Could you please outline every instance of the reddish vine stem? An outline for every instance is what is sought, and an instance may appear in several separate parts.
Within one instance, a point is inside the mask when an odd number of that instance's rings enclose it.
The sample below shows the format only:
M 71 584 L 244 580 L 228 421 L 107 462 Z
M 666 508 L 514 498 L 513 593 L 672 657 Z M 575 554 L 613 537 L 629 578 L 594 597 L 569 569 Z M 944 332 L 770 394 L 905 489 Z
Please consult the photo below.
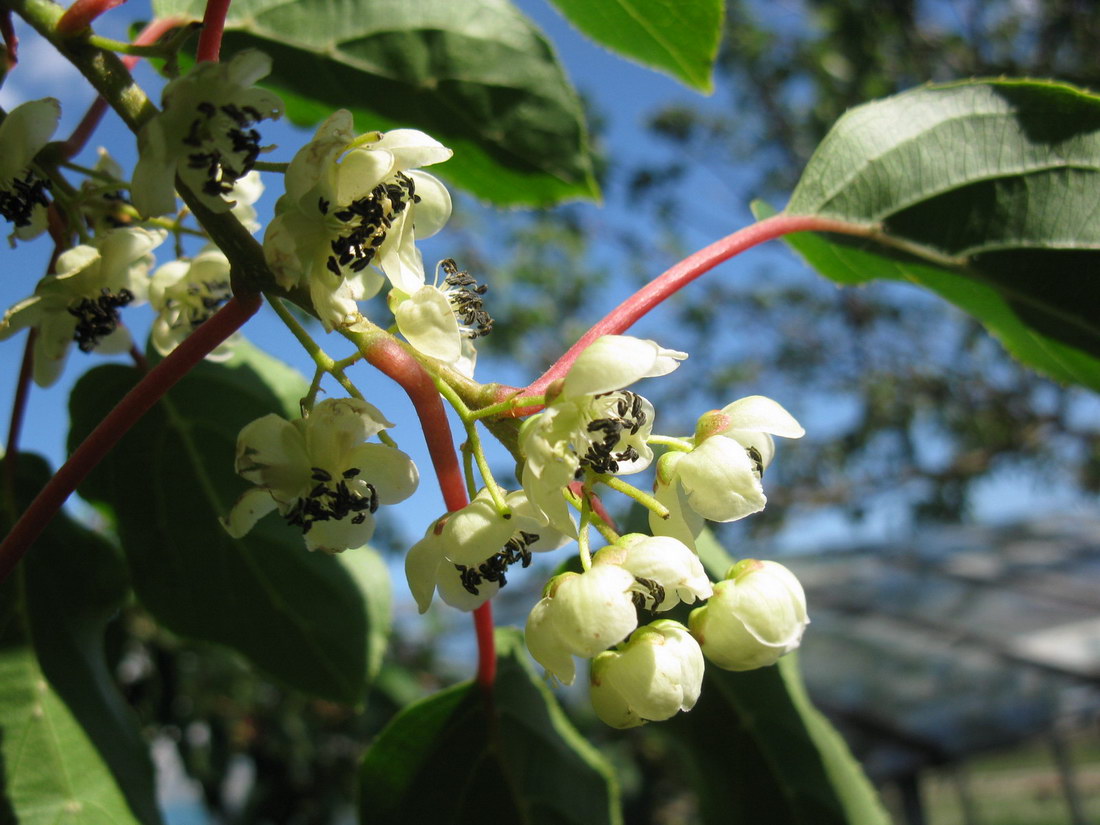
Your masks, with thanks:
M 4 58 L 6 62 L 6 72 L 12 69 L 18 64 L 18 38 L 15 33 L 12 18 L 12 13 L 10 9 L 5 9 L 0 14 L 0 37 L 4 45 Z
M 431 378 L 421 365 L 394 340 L 382 337 L 361 349 L 367 361 L 401 386 L 414 404 L 425 438 L 447 511 L 453 512 L 466 506 L 469 502 L 450 427 L 440 396 Z M 495 679 L 496 657 L 491 606 L 488 601 L 474 612 L 474 621 L 479 653 L 477 679 L 479 685 L 486 690 L 490 689 Z
M 63 36 L 71 36 L 79 33 L 86 29 L 92 22 L 105 12 L 122 4 L 127 0 L 75 0 L 57 22 L 57 32 Z
M 214 315 L 200 326 L 123 397 L 113 409 L 74 451 L 67 461 L 39 493 L 0 545 L 0 581 L 5 579 L 80 482 L 103 458 L 126 432 L 173 386 L 210 352 L 244 324 L 262 305 L 259 295 L 236 295 Z
M 70 136 L 61 146 L 64 158 L 72 158 L 82 150 L 98 126 L 107 110 L 109 103 L 100 95 L 92 104 Z M 185 22 L 180 17 L 168 17 L 150 22 L 133 41 L 133 45 L 141 46 L 154 44 L 163 34 Z M 121 60 L 127 69 L 132 69 L 141 59 L 135 56 L 126 56 Z
M 551 382 L 564 376 L 581 352 L 601 335 L 620 334 L 663 301 L 717 265 L 758 244 L 788 234 L 805 231 L 829 232 L 853 235 L 866 235 L 869 231 L 864 227 L 819 217 L 778 214 L 741 229 L 715 242 L 684 259 L 647 284 L 619 305 L 591 328 L 537 380 L 522 391 L 526 395 L 541 395 Z M 528 414 L 529 410 L 516 410 L 513 415 Z
M 4 494 L 8 502 L 15 503 L 16 469 L 18 454 L 18 448 L 33 369 L 33 351 L 38 332 L 37 328 L 31 328 L 26 340 L 12 408 L 5 451 L 4 470 Z
M 225 22 L 231 0 L 208 0 L 203 19 L 203 24 L 196 55 L 198 61 L 218 62 L 220 55 L 220 51 Z

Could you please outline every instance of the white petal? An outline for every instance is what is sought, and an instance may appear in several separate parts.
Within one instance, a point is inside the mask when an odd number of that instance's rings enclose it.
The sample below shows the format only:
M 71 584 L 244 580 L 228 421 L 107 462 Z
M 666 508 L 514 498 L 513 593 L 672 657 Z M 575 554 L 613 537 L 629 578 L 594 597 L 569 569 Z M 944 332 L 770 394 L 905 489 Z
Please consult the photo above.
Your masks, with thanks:
M 470 612 L 480 607 L 492 598 L 501 588 L 500 582 L 483 581 L 476 585 L 477 595 L 466 589 L 461 580 L 461 574 L 455 566 L 444 561 L 439 568 L 437 580 L 437 588 L 441 599 L 447 604 L 460 610 Z M 483 556 L 478 563 L 486 561 Z
M 554 625 L 561 641 L 574 654 L 586 657 L 592 657 L 625 639 L 637 626 L 637 617 L 631 594 L 634 578 L 629 572 L 615 565 L 594 566 L 584 573 L 564 579 L 553 595 Z
M 23 172 L 30 164 L 34 157 L 46 144 L 56 129 L 61 113 L 60 103 L 55 98 L 46 98 L 26 102 L 11 110 L 0 126 L 0 180 L 1 186 Z
M 763 396 L 750 396 L 738 400 L 728 405 L 720 411 L 728 418 L 729 423 L 723 431 L 742 431 L 761 432 L 791 438 L 801 438 L 805 433 L 804 429 L 783 407 L 773 400 Z
M 273 511 L 276 507 L 276 503 L 267 489 L 259 487 L 253 487 L 243 493 L 231 510 L 228 515 L 220 520 L 222 525 L 232 538 L 240 538 L 247 534 L 261 517 Z
M 368 443 L 355 448 L 348 456 L 349 466 L 362 468 L 361 480 L 370 483 L 375 487 L 380 503 L 384 505 L 396 504 L 404 500 L 414 493 L 418 485 L 419 478 L 416 466 L 410 457 L 400 450 L 382 444 Z
M 454 152 L 426 134 L 417 130 L 409 129 L 395 129 L 383 133 L 380 139 L 372 145 L 372 148 L 385 150 L 394 154 L 398 161 L 398 168 L 403 170 L 422 167 L 445 161 L 453 156 Z
M 599 394 L 624 388 L 642 378 L 667 374 L 678 366 L 678 361 L 687 358 L 686 354 L 664 349 L 652 341 L 619 335 L 606 335 L 599 338 L 583 351 L 570 368 L 564 380 L 563 395 L 569 399 L 589 394 Z
M 684 489 L 690 508 L 708 520 L 722 522 L 738 520 L 763 509 L 766 501 L 760 481 L 755 472 L 755 466 L 743 447 L 734 440 L 723 437 L 711 437 L 677 463 L 678 478 Z
M 575 666 L 571 654 L 558 637 L 554 624 L 552 598 L 543 598 L 530 612 L 525 628 L 525 641 L 531 655 L 546 669 L 547 673 L 565 685 L 571 685 L 575 679 Z
M 448 190 L 441 181 L 430 174 L 411 169 L 407 174 L 415 182 L 415 193 L 421 200 L 412 206 L 413 210 L 412 218 L 416 236 L 419 240 L 431 237 L 441 230 L 450 218 L 452 211 L 452 201 Z
M 443 545 L 440 536 L 435 533 L 435 525 L 433 524 L 423 538 L 411 547 L 405 557 L 405 572 L 409 587 L 422 615 L 429 609 L 435 590 L 439 567 L 443 561 Z
M 397 304 L 393 311 L 399 329 L 414 348 L 423 353 L 446 362 L 452 362 L 460 357 L 462 339 L 457 319 L 449 302 L 440 290 L 433 286 L 425 285 L 405 300 Z
M 344 519 L 317 521 L 313 522 L 311 528 L 304 536 L 307 548 L 311 551 L 319 550 L 328 553 L 336 553 L 363 546 L 369 541 L 373 534 L 376 524 L 372 514 L 363 511 L 358 514 L 348 514 Z M 363 516 L 363 520 L 356 522 L 358 516 Z

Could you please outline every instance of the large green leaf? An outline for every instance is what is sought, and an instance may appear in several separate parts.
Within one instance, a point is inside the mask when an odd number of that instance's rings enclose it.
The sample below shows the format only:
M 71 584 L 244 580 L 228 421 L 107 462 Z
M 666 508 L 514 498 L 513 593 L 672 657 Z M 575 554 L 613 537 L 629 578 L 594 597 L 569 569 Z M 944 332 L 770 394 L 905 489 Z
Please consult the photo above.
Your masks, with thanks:
M 135 816 L 142 822 L 155 825 L 161 821 L 155 798 L 154 774 L 147 744 L 139 730 L 137 720 L 119 692 L 108 667 L 104 649 L 104 629 L 130 591 L 124 565 L 116 551 L 106 540 L 71 520 L 64 511 L 54 517 L 22 564 L 25 587 L 26 623 L 38 662 L 51 688 L 62 699 L 117 780 Z M 18 458 L 18 487 L 24 507 L 48 479 L 51 472 L 43 459 L 25 453 Z
M 721 0 L 606 0 L 600 3 L 589 0 L 551 0 L 561 13 L 580 30 L 609 49 L 636 60 L 645 65 L 665 72 L 698 90 L 708 92 L 712 90 L 712 70 L 722 32 L 724 4 Z
M 244 540 L 232 540 L 217 523 L 247 486 L 232 470 L 237 433 L 247 423 L 273 411 L 292 416 L 306 385 L 299 374 L 253 347 L 242 345 L 231 362 L 199 365 L 132 429 L 79 489 L 83 496 L 113 509 L 135 590 L 144 605 L 166 626 L 179 634 L 229 645 L 290 686 L 337 701 L 359 703 L 378 664 L 386 628 L 377 599 L 388 605 L 388 578 L 383 564 L 370 549 L 353 550 L 336 557 L 306 552 L 302 538 L 273 515 L 261 520 Z M 70 403 L 72 419 L 71 444 L 84 436 L 139 377 L 133 368 L 110 365 L 91 370 L 75 385 Z
M 237 0 L 230 10 L 223 47 L 226 53 L 253 46 L 272 55 L 276 68 L 264 83 L 284 96 L 289 118 L 300 125 L 315 125 L 337 107 L 351 109 L 361 130 L 416 126 L 455 150 L 455 158 L 431 170 L 479 197 L 501 205 L 546 205 L 566 199 L 597 197 L 582 109 L 575 93 L 544 36 L 506 0 Z M 206 0 L 154 0 L 157 16 L 176 14 L 201 18 Z
M 840 119 L 812 157 L 784 212 L 833 218 L 863 229 L 887 257 L 902 261 L 894 267 L 875 255 L 848 255 L 838 277 L 843 280 L 904 276 L 933 288 L 988 323 L 1021 358 L 1064 379 L 1087 365 L 1086 384 L 1097 386 L 1096 366 L 1078 355 L 1100 356 L 1100 277 L 1100 112 L 1100 97 L 1061 83 L 999 79 L 925 87 L 853 109 Z M 1065 345 L 1039 360 L 1032 353 L 1051 342 Z M 827 267 L 822 273 L 836 278 L 837 267 Z M 1051 360 L 1067 363 L 1054 370 L 1049 365 Z
M 491 699 L 472 683 L 459 684 L 405 709 L 380 735 L 365 756 L 360 775 L 360 820 L 361 824 L 401 822 L 479 823 L 494 822 L 557 825 L 619 823 L 618 789 L 610 769 L 596 751 L 571 726 L 543 681 L 534 673 L 519 631 L 503 630 L 497 633 L 499 668 Z
M 854 285 L 878 278 L 908 282 L 929 289 L 979 320 L 1004 347 L 1023 363 L 1056 379 L 1100 390 L 1100 359 L 1044 335 L 1024 322 L 994 287 L 912 257 L 885 254 L 881 248 L 853 243 L 849 239 L 812 233 L 796 233 L 785 237 L 784 241 L 821 274 L 843 285 Z M 752 204 L 755 214 L 763 218 L 775 212 L 760 202 Z
M 10 749 L 3 754 L 3 784 L 21 822 L 136 822 L 155 825 L 161 821 L 156 802 L 152 763 L 136 719 L 120 695 L 108 669 L 104 648 L 104 628 L 129 591 L 124 566 L 110 543 L 60 512 L 53 518 L 13 576 L 4 598 L 2 668 L 8 668 L 14 683 L 0 705 L 13 704 L 1 723 L 3 744 L 15 750 L 20 735 L 25 737 L 27 751 L 9 759 Z M 16 499 L 24 508 L 52 474 L 45 461 L 36 455 L 20 454 L 16 474 Z M 49 771 L 53 779 L 28 777 L 29 772 Z M 41 708 L 42 728 L 34 720 L 35 708 Z M 0 821 L 7 821 L 0 802 Z
M 678 715 L 656 728 L 682 751 L 695 773 L 703 821 L 709 825 L 765 822 L 769 825 L 889 825 L 889 817 L 860 767 L 835 729 L 813 706 L 806 693 L 794 654 L 774 666 L 747 672 L 727 672 L 708 665 L 700 700 L 691 712 Z M 697 542 L 700 556 L 713 577 L 721 577 L 733 561 L 707 530 Z

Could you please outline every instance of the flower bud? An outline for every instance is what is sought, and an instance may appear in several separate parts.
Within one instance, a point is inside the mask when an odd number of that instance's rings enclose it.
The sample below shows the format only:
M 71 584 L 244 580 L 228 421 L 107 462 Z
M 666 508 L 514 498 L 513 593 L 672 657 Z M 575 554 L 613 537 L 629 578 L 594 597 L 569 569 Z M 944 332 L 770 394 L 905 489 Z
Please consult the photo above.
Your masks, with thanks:
M 725 579 L 714 586 L 714 594 L 706 605 L 693 611 L 688 626 L 708 659 L 723 669 L 738 671 L 755 669 L 773 664 L 783 655 L 798 647 L 805 627 L 808 623 L 804 591 L 797 579 L 787 568 L 775 562 L 746 559 L 733 566 Z
M 712 593 L 712 586 L 698 557 L 682 542 L 674 538 L 633 533 L 622 536 L 616 543 L 603 548 L 596 554 L 594 565 L 617 564 L 631 573 L 636 578 L 635 591 L 642 599 L 644 608 L 659 612 L 670 610 L 681 602 L 692 603 L 699 599 L 708 599 Z
M 632 597 L 634 578 L 629 572 L 616 565 L 599 565 L 581 574 L 565 573 L 552 580 L 547 589 L 547 595 L 531 610 L 525 633 L 528 648 L 532 655 L 553 676 L 565 684 L 571 684 L 575 676 L 571 656 L 592 657 L 618 643 L 637 627 L 637 616 Z
M 612 727 L 626 728 L 669 718 L 682 710 L 690 710 L 698 700 L 704 671 L 704 659 L 698 644 L 683 625 L 670 620 L 659 620 L 636 630 L 622 649 L 602 653 L 592 661 L 590 694 L 594 709 L 601 720 Z

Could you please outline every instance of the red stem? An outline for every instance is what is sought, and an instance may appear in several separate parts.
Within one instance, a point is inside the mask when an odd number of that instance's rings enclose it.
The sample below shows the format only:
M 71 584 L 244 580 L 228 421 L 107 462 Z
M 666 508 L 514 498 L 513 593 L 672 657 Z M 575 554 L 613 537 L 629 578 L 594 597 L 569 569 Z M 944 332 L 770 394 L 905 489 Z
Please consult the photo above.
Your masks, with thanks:
M 80 482 L 103 458 L 125 433 L 174 385 L 209 353 L 245 323 L 259 308 L 261 301 L 259 295 L 240 295 L 233 298 L 214 315 L 200 326 L 123 397 L 114 408 L 85 439 L 39 493 L 0 545 L 0 581 L 5 579 Z
M 18 64 L 18 38 L 15 33 L 12 18 L 12 13 L 9 8 L 0 12 L 0 33 L 4 46 L 4 56 L 6 60 L 6 70 L 10 71 Z
M 397 383 L 405 390 L 416 409 L 447 510 L 453 512 L 466 506 L 469 502 L 450 427 L 441 398 L 431 378 L 421 365 L 394 340 L 383 337 L 363 350 L 366 360 Z M 479 652 L 477 682 L 485 690 L 490 690 L 495 679 L 496 657 L 491 604 L 487 602 L 474 611 L 474 623 Z
M 866 229 L 850 224 L 818 217 L 779 214 L 741 229 L 717 241 L 679 262 L 643 287 L 619 305 L 587 332 L 537 380 L 523 390 L 523 394 L 542 395 L 551 382 L 564 376 L 579 354 L 597 338 L 603 335 L 620 334 L 664 300 L 714 267 L 745 250 L 766 241 L 791 233 L 805 231 L 831 232 L 845 234 L 866 234 Z M 515 414 L 526 414 L 527 410 L 517 410 Z
M 219 58 L 221 45 L 225 22 L 231 0 L 207 0 L 203 21 L 203 27 L 201 32 L 196 55 L 198 61 L 218 62 Z
M 104 97 L 97 97 L 73 132 L 62 146 L 65 158 L 72 158 L 81 151 L 98 126 L 109 105 Z M 133 41 L 133 45 L 143 46 L 153 44 L 166 32 L 182 24 L 184 19 L 176 16 L 151 21 Z M 132 69 L 141 59 L 136 56 L 125 56 L 122 61 L 127 69 Z
M 94 20 L 107 11 L 122 4 L 126 0 L 75 0 L 58 21 L 56 29 L 60 36 L 70 36 L 81 32 L 89 26 Z

